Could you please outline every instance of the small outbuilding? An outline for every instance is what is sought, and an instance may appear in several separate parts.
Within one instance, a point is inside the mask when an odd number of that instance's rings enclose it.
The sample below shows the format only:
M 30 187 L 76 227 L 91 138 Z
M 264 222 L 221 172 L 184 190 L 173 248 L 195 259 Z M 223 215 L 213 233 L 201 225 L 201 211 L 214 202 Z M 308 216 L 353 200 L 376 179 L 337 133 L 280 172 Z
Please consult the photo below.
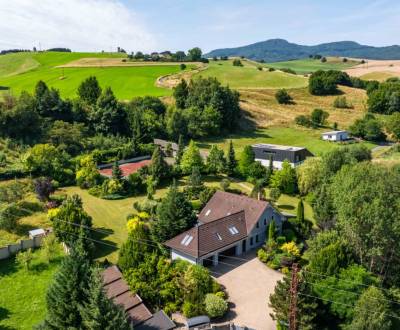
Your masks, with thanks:
M 322 139 L 326 141 L 331 141 L 335 142 L 340 141 L 344 141 L 349 139 L 349 135 L 347 131 L 332 131 L 328 132 L 322 133 Z

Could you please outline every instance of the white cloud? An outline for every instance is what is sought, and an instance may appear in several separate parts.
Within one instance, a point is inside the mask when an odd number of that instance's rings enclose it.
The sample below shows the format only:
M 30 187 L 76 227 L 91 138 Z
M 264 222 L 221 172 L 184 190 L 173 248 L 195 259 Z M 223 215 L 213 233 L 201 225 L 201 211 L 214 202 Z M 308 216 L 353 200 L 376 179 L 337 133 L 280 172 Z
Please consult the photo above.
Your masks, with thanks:
M 115 0 L 0 0 L 0 49 L 15 48 L 29 48 L 41 45 L 42 49 L 57 47 L 68 47 L 75 51 L 95 51 L 115 49 L 120 46 L 127 50 L 152 51 L 156 45 L 154 37 L 147 29 L 144 23 L 136 13 L 130 10 L 119 1 Z

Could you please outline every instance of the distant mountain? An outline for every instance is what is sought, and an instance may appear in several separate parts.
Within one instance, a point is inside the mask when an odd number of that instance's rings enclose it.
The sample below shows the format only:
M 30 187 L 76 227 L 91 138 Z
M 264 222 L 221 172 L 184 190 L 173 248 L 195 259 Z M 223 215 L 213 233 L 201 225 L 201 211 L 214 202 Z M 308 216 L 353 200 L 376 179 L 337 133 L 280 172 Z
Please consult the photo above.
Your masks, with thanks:
M 265 41 L 259 42 L 245 46 L 234 48 L 217 49 L 205 54 L 206 57 L 221 56 L 243 56 L 250 59 L 257 60 L 263 60 L 267 62 L 284 61 L 304 58 L 309 56 L 317 54 L 325 56 L 334 56 L 351 57 L 369 59 L 391 60 L 400 59 L 400 46 L 396 45 L 383 47 L 377 47 L 362 45 L 352 41 L 345 41 L 326 43 L 313 46 L 308 46 L 291 43 L 283 39 L 271 39 Z

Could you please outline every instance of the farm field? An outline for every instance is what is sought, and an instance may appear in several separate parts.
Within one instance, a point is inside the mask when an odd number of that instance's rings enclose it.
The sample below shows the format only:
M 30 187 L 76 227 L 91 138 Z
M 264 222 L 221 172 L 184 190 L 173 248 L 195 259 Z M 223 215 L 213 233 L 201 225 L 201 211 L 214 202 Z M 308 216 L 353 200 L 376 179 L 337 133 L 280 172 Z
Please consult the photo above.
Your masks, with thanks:
M 366 80 L 371 80 L 384 81 L 388 79 L 389 78 L 396 77 L 396 74 L 392 72 L 387 72 L 381 71 L 383 72 L 376 71 L 378 72 L 372 72 L 364 74 L 359 78 Z
M 365 106 L 367 98 L 366 94 L 364 90 L 340 86 L 339 88 L 349 103 L 353 105 L 354 109 L 338 109 L 333 107 L 333 102 L 337 96 L 315 96 L 310 94 L 307 88 L 303 88 L 288 90 L 296 104 L 286 105 L 278 104 L 275 98 L 275 90 L 258 89 L 248 90 L 240 89 L 241 99 L 241 107 L 246 111 L 257 126 L 258 127 L 283 126 L 293 126 L 295 117 L 299 115 L 309 115 L 317 107 L 329 112 L 328 124 L 332 125 L 336 121 L 340 129 L 346 129 L 357 119 L 363 116 L 366 110 Z
M 327 62 L 323 63 L 321 60 L 307 58 L 305 59 L 296 60 L 280 62 L 268 63 L 264 64 L 265 66 L 277 69 L 281 69 L 286 68 L 291 69 L 295 71 L 299 74 L 306 74 L 311 73 L 318 70 L 343 70 L 351 67 L 359 63 L 358 61 L 350 60 L 343 62 L 342 58 L 334 57 L 327 57 Z
M 210 149 L 212 144 L 216 144 L 225 150 L 227 150 L 229 142 L 232 140 L 237 155 L 247 145 L 258 143 L 276 144 L 280 145 L 301 146 L 305 147 L 317 156 L 336 148 L 340 148 L 342 145 L 320 140 L 320 134 L 328 129 L 315 129 L 317 130 L 303 128 L 283 127 L 271 127 L 267 128 L 260 128 L 249 132 L 244 131 L 238 134 L 232 134 L 224 138 L 212 139 L 205 139 L 197 142 L 200 148 Z M 362 142 L 369 148 L 373 148 L 375 145 L 369 142 Z
M 365 75 L 374 73 L 379 76 L 382 76 L 382 72 L 385 75 L 390 74 L 393 76 L 400 77 L 400 60 L 367 60 L 366 63 L 357 65 L 345 70 L 350 76 L 364 77 L 366 80 Z
M 124 100 L 128 100 L 136 96 L 148 95 L 159 96 L 170 95 L 171 91 L 163 88 L 157 87 L 155 83 L 158 77 L 175 73 L 180 71 L 179 65 L 147 65 L 123 67 L 89 67 L 83 68 L 79 67 L 63 68 L 59 66 L 87 57 L 110 58 L 108 57 L 120 58 L 124 55 L 119 54 L 93 53 L 58 53 L 26 53 L 6 55 L 0 57 L 0 70 L 2 67 L 7 68 L 0 71 L 0 82 L 1 89 L 9 88 L 10 92 L 17 95 L 24 90 L 32 93 L 38 80 L 42 80 L 52 87 L 59 89 L 61 96 L 71 98 L 75 97 L 77 88 L 82 81 L 89 76 L 94 75 L 98 78 L 99 82 L 102 87 L 110 86 L 118 98 Z M 15 64 L 8 66 L 7 63 L 11 62 L 21 54 L 24 59 L 19 61 L 19 65 Z M 29 67 L 25 61 L 35 61 L 37 65 Z M 11 55 L 15 56 L 10 59 Z
M 60 263 L 60 258 L 52 262 L 48 265 L 41 260 L 40 250 L 35 250 L 34 255 L 34 260 L 29 271 L 22 269 L 17 266 L 14 258 L 5 259 L 0 261 L 0 329 L 11 330 L 17 329 L 24 330 L 30 330 L 44 319 L 46 312 L 46 306 L 45 302 L 46 296 L 46 291 Z
M 198 76 L 207 77 L 216 77 L 223 85 L 228 85 L 232 88 L 268 88 L 272 89 L 285 88 L 297 88 L 307 86 L 307 79 L 301 76 L 289 74 L 281 72 L 269 72 L 265 70 L 258 70 L 255 62 L 247 61 L 242 59 L 241 61 L 243 65 L 242 67 L 238 66 L 233 66 L 232 60 L 222 61 L 213 61 L 211 60 L 207 68 L 194 75 L 194 77 Z

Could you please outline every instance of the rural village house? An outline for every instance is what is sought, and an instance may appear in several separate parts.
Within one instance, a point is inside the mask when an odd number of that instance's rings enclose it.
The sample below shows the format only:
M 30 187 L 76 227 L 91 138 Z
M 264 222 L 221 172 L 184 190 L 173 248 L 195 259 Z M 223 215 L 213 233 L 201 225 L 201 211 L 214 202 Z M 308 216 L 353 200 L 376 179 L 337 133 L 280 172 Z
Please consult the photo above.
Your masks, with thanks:
M 276 169 L 282 169 L 282 163 L 286 160 L 290 163 L 293 168 L 303 163 L 306 158 L 314 156 L 309 150 L 303 147 L 284 146 L 280 145 L 268 144 L 256 144 L 252 146 L 255 156 L 255 160 L 260 162 L 264 166 L 268 167 L 270 163 L 271 158 L 273 162 L 273 167 Z
M 235 255 L 237 256 L 251 249 L 261 246 L 265 241 L 267 228 L 272 220 L 275 221 L 278 230 L 281 230 L 283 221 L 285 221 L 285 217 L 268 202 L 258 200 L 245 196 L 221 191 L 217 191 L 199 214 L 198 219 L 198 224 L 194 227 L 163 243 L 171 249 L 171 259 L 183 259 L 195 264 L 206 265 L 217 265 L 221 257 Z
M 322 139 L 328 141 L 335 141 L 333 142 L 340 141 L 344 141 L 349 139 L 349 135 L 347 131 L 332 131 L 328 132 L 325 132 L 321 134 Z

